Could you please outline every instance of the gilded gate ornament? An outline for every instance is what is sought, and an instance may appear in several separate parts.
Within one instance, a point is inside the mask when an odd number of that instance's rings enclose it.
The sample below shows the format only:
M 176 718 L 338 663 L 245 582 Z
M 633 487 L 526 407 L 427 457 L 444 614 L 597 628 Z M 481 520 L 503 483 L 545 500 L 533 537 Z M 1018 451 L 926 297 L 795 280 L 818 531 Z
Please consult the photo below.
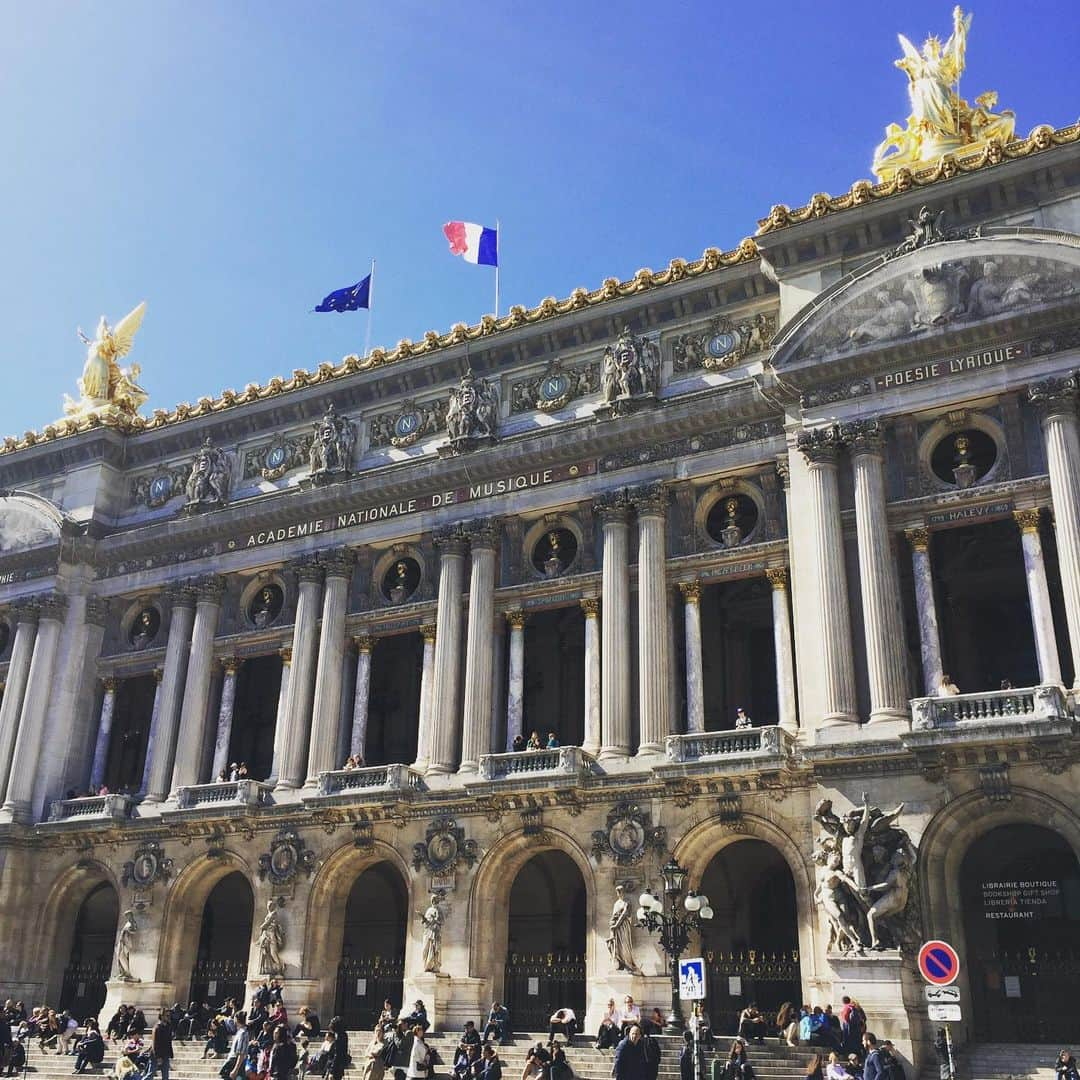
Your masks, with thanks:
M 425 841 L 414 844 L 412 862 L 413 868 L 418 870 L 424 865 L 433 875 L 445 874 L 452 871 L 462 862 L 471 867 L 479 858 L 479 847 L 475 840 L 466 840 L 463 827 L 457 826 L 454 818 L 442 817 L 434 820 L 426 831 Z
M 315 868 L 315 852 L 307 847 L 304 841 L 294 829 L 284 828 L 279 831 L 271 842 L 269 852 L 260 856 L 258 873 L 261 880 L 269 878 L 274 885 L 286 885 L 293 881 L 301 872 L 310 877 Z
M 994 143 L 1000 146 L 1010 142 L 1014 136 L 1015 114 L 1010 110 L 992 111 L 997 102 L 997 92 L 991 91 L 976 96 L 974 108 L 959 95 L 959 82 L 965 67 L 966 44 L 973 16 L 966 15 L 958 5 L 953 12 L 953 32 L 943 45 L 936 36 L 929 36 L 920 51 L 903 35 L 898 35 L 903 55 L 894 64 L 908 76 L 908 93 L 911 110 L 905 129 L 893 122 L 888 125 L 885 138 L 875 150 L 872 169 L 880 181 L 890 182 L 900 169 L 913 169 L 929 164 L 945 155 Z
M 592 835 L 592 856 L 599 863 L 606 854 L 619 865 L 632 865 L 640 861 L 650 849 L 661 855 L 666 852 L 666 828 L 651 825 L 651 815 L 636 802 L 629 800 L 620 800 L 607 816 L 606 828 L 594 831 Z
M 130 885 L 137 889 L 148 888 L 158 881 L 167 881 L 172 872 L 173 860 L 165 855 L 164 850 L 158 841 L 149 840 L 142 843 L 136 848 L 131 860 L 124 864 L 121 883 L 124 887 Z

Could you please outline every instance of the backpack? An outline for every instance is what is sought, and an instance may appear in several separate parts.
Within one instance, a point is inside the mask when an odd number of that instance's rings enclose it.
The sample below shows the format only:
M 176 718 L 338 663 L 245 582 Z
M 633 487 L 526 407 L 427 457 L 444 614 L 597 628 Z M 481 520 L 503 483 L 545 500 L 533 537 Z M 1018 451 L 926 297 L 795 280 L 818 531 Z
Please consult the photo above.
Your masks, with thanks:
M 882 1080 L 905 1080 L 905 1074 L 903 1069 L 899 1062 L 890 1054 L 884 1049 L 878 1050 L 881 1069 Z

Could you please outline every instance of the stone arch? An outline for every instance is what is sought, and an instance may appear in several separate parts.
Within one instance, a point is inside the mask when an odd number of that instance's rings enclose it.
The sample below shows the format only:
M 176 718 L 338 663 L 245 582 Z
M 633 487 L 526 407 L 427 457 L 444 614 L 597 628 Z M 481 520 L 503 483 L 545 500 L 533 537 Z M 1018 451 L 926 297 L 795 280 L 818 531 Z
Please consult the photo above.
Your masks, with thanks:
M 774 823 L 756 815 L 743 814 L 738 832 L 733 832 L 714 819 L 704 821 L 693 827 L 675 845 L 673 855 L 690 873 L 689 881 L 696 889 L 713 858 L 730 845 L 744 839 L 759 839 L 769 844 L 781 854 L 788 866 L 795 884 L 801 976 L 804 983 L 816 981 L 818 977 L 815 942 L 816 906 L 813 899 L 814 879 L 810 862 L 789 835 Z
M 35 931 L 25 938 L 30 954 L 26 961 L 33 971 L 44 973 L 43 1001 L 54 1002 L 58 1000 L 65 967 L 73 945 L 77 916 L 84 901 L 98 885 L 109 884 L 117 896 L 119 911 L 123 909 L 119 884 L 112 870 L 106 864 L 93 860 L 83 860 L 61 873 L 54 883 L 40 912 Z M 44 957 L 38 952 L 45 949 Z
M 172 985 L 177 996 L 186 998 L 190 972 L 196 957 L 204 908 L 212 890 L 223 879 L 237 870 L 245 877 L 255 898 L 257 892 L 251 866 L 244 858 L 232 851 L 226 850 L 219 855 L 196 858 L 183 869 L 165 895 L 156 965 L 158 981 Z M 253 921 L 258 922 L 257 907 L 253 912 Z M 249 972 L 253 970 L 249 960 Z
M 694 515 L 695 534 L 701 543 L 710 548 L 723 549 L 724 544 L 708 532 L 706 526 L 710 513 L 720 501 L 729 497 L 745 496 L 753 505 L 757 515 L 754 524 L 748 533 L 742 537 L 738 546 L 744 546 L 765 540 L 766 524 L 766 511 L 764 493 L 749 475 L 733 475 L 720 478 L 698 492 Z
M 933 490 L 946 492 L 958 490 L 956 485 L 947 483 L 937 476 L 931 465 L 931 457 L 939 442 L 948 435 L 971 429 L 982 432 L 992 440 L 996 449 L 996 458 L 991 468 L 976 481 L 977 486 L 983 486 L 1007 478 L 1010 472 L 1010 467 L 1005 430 L 999 421 L 981 410 L 953 410 L 934 422 L 920 437 L 918 447 L 918 465 L 925 481 Z
M 963 962 L 967 949 L 960 881 L 961 864 L 973 843 L 994 828 L 1004 825 L 1035 825 L 1056 833 L 1065 840 L 1080 860 L 1080 815 L 1052 796 L 1029 788 L 1013 787 L 1009 802 L 990 802 L 981 791 L 972 791 L 949 802 L 934 815 L 918 840 L 919 858 L 919 887 L 925 937 L 948 941 L 958 949 L 961 957 L 960 977 L 957 981 L 961 991 L 961 1003 L 965 1016 L 973 1016 L 973 1003 L 968 976 L 968 966 Z M 970 1025 L 964 1025 L 963 1032 L 970 1031 Z
M 598 969 L 597 900 L 595 875 L 587 854 L 575 838 L 558 829 L 545 828 L 542 838 L 526 835 L 522 828 L 506 834 L 489 850 L 473 878 L 468 901 L 469 953 L 469 975 L 489 983 L 483 996 L 490 1000 L 503 995 L 503 973 L 508 941 L 510 893 L 518 873 L 531 858 L 545 851 L 559 851 L 568 856 L 580 871 L 586 894 L 586 983 L 591 987 Z M 492 912 L 498 913 L 494 921 L 490 916 Z
M 321 1015 L 329 1017 L 335 1001 L 335 985 L 344 934 L 344 915 L 350 892 L 357 878 L 367 870 L 382 862 L 389 863 L 400 876 L 406 892 L 407 913 L 417 906 L 413 893 L 413 881 L 408 866 L 397 849 L 385 842 L 376 840 L 370 849 L 362 849 L 351 843 L 340 846 L 326 858 L 313 880 L 308 896 L 301 967 L 302 977 L 313 984 L 313 996 Z M 406 971 L 412 970 L 408 961 L 413 947 L 413 934 L 406 932 Z

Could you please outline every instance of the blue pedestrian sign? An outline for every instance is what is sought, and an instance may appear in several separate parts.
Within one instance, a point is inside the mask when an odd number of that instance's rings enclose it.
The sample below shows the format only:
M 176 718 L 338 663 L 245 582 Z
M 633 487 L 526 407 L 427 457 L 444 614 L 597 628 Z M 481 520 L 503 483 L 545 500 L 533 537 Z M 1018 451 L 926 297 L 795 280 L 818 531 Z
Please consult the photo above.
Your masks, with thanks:
M 686 1001 L 702 1000 L 706 997 L 705 986 L 705 972 L 704 959 L 699 957 L 679 960 L 679 998 Z

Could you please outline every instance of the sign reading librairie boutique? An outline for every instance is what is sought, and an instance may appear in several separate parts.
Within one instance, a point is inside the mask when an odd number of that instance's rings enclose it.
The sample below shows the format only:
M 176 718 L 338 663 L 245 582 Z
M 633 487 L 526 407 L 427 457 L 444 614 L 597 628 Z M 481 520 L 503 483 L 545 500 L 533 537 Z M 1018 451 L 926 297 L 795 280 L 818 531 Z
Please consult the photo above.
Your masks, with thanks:
M 1012 360 L 1028 358 L 1029 354 L 1029 343 L 1021 342 L 993 348 L 984 349 L 965 355 L 945 358 L 885 373 L 874 378 L 877 390 L 887 390 L 953 375 L 995 367 Z
M 523 491 L 594 474 L 596 470 L 596 460 L 589 460 L 565 466 L 539 469 L 490 480 L 480 481 L 464 487 L 381 503 L 367 503 L 331 516 L 305 519 L 291 524 L 249 533 L 241 540 L 229 541 L 229 549 L 252 548 L 388 520 L 420 512 L 463 504 Z

